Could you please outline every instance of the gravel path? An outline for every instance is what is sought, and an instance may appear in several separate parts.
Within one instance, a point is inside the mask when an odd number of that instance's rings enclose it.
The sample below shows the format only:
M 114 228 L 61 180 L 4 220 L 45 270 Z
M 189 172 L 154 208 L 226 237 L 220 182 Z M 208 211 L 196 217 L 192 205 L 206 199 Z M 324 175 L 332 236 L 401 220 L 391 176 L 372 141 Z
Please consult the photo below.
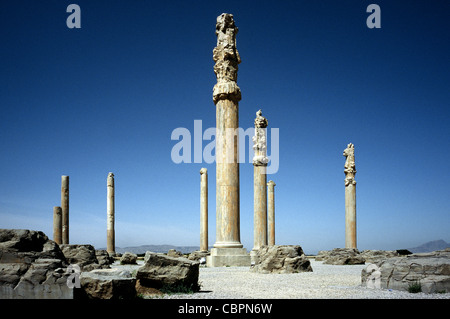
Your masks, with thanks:
M 297 299 L 301 298 L 328 299 L 443 299 L 450 299 L 450 293 L 440 294 L 410 293 L 401 291 L 381 289 L 371 289 L 361 285 L 361 271 L 367 265 L 353 265 L 347 266 L 325 265 L 320 261 L 311 260 L 313 272 L 290 274 L 262 274 L 250 272 L 248 267 L 220 267 L 212 268 L 200 267 L 199 282 L 201 286 L 201 291 L 193 294 L 178 294 L 166 295 L 157 298 L 170 299 Z

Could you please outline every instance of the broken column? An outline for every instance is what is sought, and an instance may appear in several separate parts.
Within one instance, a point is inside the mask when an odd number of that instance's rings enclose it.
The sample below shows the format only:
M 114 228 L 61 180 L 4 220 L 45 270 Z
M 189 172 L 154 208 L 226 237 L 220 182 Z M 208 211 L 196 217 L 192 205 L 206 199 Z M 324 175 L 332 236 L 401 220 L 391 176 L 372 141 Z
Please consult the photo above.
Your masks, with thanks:
M 208 176 L 206 167 L 200 170 L 201 179 L 200 196 L 200 251 L 204 252 L 208 251 Z
M 114 174 L 110 172 L 107 178 L 107 252 L 111 254 L 115 253 L 115 232 L 114 228 L 115 212 L 115 203 Z
M 255 126 L 255 134 L 252 139 L 254 144 L 253 146 L 254 152 L 253 162 L 254 170 L 254 246 L 252 251 L 252 255 L 262 246 L 267 245 L 268 241 L 267 234 L 267 188 L 266 171 L 268 160 L 266 153 L 266 129 L 268 125 L 267 119 L 262 116 L 261 109 L 256 114 L 256 118 L 254 122 Z
M 271 246 L 275 245 L 275 206 L 274 191 L 274 187 L 277 185 L 271 180 L 267 183 L 268 189 L 268 245 Z
M 346 161 L 344 167 L 344 172 L 346 176 L 345 181 L 345 248 L 357 248 L 356 237 L 356 184 L 355 177 L 356 171 L 355 164 L 354 145 L 350 142 L 342 154 L 346 157 Z
M 213 100 L 216 106 L 216 241 L 207 262 L 209 266 L 250 266 L 250 258 L 240 241 L 239 161 L 238 146 L 238 138 L 237 134 L 239 125 L 238 116 L 238 103 L 241 98 L 241 92 L 236 82 L 237 78 L 238 65 L 241 61 L 236 46 L 236 36 L 238 29 L 235 25 L 232 14 L 223 13 L 217 19 L 216 25 L 217 45 L 213 51 L 213 58 L 215 62 L 214 71 L 218 80 L 213 89 Z
M 62 210 L 60 206 L 54 206 L 53 209 L 53 241 L 55 241 L 58 245 L 63 243 L 62 242 Z
M 62 219 L 62 244 L 69 244 L 69 176 L 67 176 L 63 175 L 62 177 L 61 175 L 61 199 Z

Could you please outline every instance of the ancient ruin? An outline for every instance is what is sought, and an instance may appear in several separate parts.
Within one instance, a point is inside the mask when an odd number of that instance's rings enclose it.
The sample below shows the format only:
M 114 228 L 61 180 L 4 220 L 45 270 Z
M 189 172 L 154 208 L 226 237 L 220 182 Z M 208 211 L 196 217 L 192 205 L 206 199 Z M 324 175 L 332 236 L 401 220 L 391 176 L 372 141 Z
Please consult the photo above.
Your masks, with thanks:
M 206 168 L 202 168 L 200 171 L 201 178 L 200 197 L 200 251 L 204 252 L 208 251 L 208 174 Z
M 207 262 L 208 266 L 243 265 L 250 265 L 250 257 L 240 241 L 240 205 L 239 196 L 240 192 L 239 179 L 238 138 L 236 134 L 239 125 L 238 114 L 239 108 L 238 103 L 241 99 L 241 91 L 236 82 L 237 78 L 238 64 L 242 61 L 236 48 L 236 35 L 238 31 L 232 14 L 223 13 L 217 19 L 216 26 L 217 46 L 213 49 L 214 71 L 218 80 L 213 89 L 213 101 L 216 106 L 216 241 Z
M 268 241 L 267 234 L 267 187 L 266 172 L 268 160 L 266 153 L 266 129 L 268 125 L 268 120 L 262 116 L 262 111 L 258 110 L 256 113 L 256 117 L 254 122 L 255 128 L 255 134 L 252 139 L 254 144 L 253 146 L 254 152 L 253 162 L 254 170 L 254 246 L 252 251 L 252 255 L 262 246 L 267 245 Z
M 63 175 L 62 177 L 61 175 L 61 199 L 62 219 L 62 244 L 69 244 L 69 176 L 67 176 Z
M 62 210 L 60 206 L 54 206 L 53 209 L 53 240 L 58 244 L 62 244 Z
M 354 145 L 350 142 L 342 154 L 346 157 L 346 161 L 344 166 L 345 180 L 345 248 L 357 248 L 356 235 L 356 184 L 355 177 L 356 171 L 355 164 Z
M 110 172 L 107 178 L 107 249 L 108 253 L 115 253 L 115 231 L 114 227 L 115 215 L 115 191 L 114 178 L 114 174 Z
M 274 187 L 277 185 L 271 180 L 267 183 L 268 189 L 268 245 L 271 246 L 275 245 L 275 206 Z

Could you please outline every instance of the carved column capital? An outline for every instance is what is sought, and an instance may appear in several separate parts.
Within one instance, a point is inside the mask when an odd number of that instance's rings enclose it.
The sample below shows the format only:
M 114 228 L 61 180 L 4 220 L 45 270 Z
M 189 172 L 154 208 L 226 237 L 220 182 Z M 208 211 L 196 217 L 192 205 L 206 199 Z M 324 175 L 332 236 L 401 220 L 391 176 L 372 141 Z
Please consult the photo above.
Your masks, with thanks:
M 266 129 L 268 125 L 268 120 L 262 116 L 262 111 L 258 110 L 256 113 L 256 117 L 254 122 L 255 126 L 255 134 L 252 139 L 254 144 L 253 147 L 255 154 L 253 158 L 253 165 L 258 166 L 267 166 L 268 160 L 266 153 L 266 148 L 267 144 L 266 137 Z
M 228 99 L 237 102 L 241 100 L 241 92 L 236 82 L 237 78 L 238 65 L 241 61 L 239 54 L 236 48 L 236 36 L 238 29 L 235 25 L 232 14 L 224 13 L 217 17 L 216 27 L 217 45 L 213 50 L 213 60 L 216 62 L 214 68 L 217 79 L 217 83 L 213 89 L 213 100 L 215 104 L 222 99 Z
M 352 184 L 352 185 L 356 185 L 355 177 L 356 171 L 355 163 L 354 146 L 352 143 L 349 143 L 347 147 L 343 152 L 343 156 L 346 157 L 346 161 L 344 167 L 344 172 L 346 176 L 345 181 L 345 186 Z

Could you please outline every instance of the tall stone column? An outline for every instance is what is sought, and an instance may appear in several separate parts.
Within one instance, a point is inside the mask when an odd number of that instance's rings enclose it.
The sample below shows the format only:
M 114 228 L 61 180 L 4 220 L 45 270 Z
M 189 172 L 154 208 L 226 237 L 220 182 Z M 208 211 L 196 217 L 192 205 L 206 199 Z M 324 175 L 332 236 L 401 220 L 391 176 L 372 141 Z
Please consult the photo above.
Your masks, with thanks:
M 271 246 L 275 245 L 275 203 L 274 192 L 274 188 L 276 185 L 272 180 L 267 183 L 268 189 L 268 245 Z
M 62 220 L 62 244 L 69 244 L 69 176 L 62 175 L 61 180 L 61 198 Z
M 256 114 L 256 118 L 254 122 L 255 126 L 255 134 L 252 139 L 254 144 L 253 146 L 254 152 L 253 162 L 254 170 L 254 246 L 252 255 L 262 246 L 268 244 L 267 227 L 267 186 L 266 171 L 268 160 L 266 153 L 266 129 L 268 125 L 267 119 L 262 116 L 261 109 Z
M 201 178 L 200 197 L 200 251 L 204 251 L 204 252 L 208 251 L 208 174 L 206 168 L 202 168 L 200 171 Z
M 115 231 L 114 227 L 115 219 L 115 191 L 114 178 L 114 174 L 110 172 L 107 177 L 107 252 L 112 254 L 115 253 Z
M 344 151 L 343 154 L 346 158 L 346 161 L 344 167 L 344 172 L 346 176 L 345 181 L 345 248 L 357 248 L 356 225 L 356 185 L 355 176 L 356 172 L 355 163 L 354 146 L 351 142 Z
M 54 206 L 53 209 L 53 241 L 55 241 L 58 245 L 63 243 L 62 242 L 62 210 L 60 206 Z
M 238 29 L 235 25 L 232 14 L 223 13 L 217 18 L 216 27 L 217 45 L 213 51 L 213 58 L 215 62 L 214 71 L 218 80 L 213 89 L 213 100 L 216 106 L 216 241 L 207 262 L 208 266 L 217 266 L 250 265 L 250 258 L 240 241 L 240 205 L 238 139 L 237 133 L 239 125 L 238 104 L 241 98 L 241 92 L 236 82 L 237 78 L 238 65 L 241 61 L 236 46 L 236 36 Z

